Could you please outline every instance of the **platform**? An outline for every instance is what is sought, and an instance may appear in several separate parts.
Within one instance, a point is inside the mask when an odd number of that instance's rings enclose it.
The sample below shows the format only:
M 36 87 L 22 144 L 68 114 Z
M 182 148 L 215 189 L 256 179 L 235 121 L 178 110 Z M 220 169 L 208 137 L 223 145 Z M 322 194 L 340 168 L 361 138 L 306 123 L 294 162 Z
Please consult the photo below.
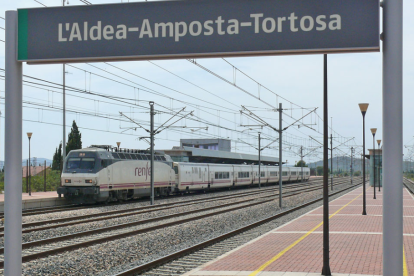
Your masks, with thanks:
M 23 193 L 22 196 L 22 208 L 23 210 L 28 209 L 46 207 L 63 205 L 67 204 L 66 200 L 62 197 L 63 198 L 59 198 L 57 192 L 55 191 L 52 191 L 48 192 L 32 192 L 30 197 L 28 193 Z M 0 194 L 0 212 L 4 212 L 4 194 Z
M 322 256 L 323 235 L 322 228 L 322 206 L 296 219 L 253 240 L 184 275 L 188 276 L 227 275 L 272 276 L 314 276 L 321 275 L 323 261 Z M 333 276 L 382 275 L 382 192 L 377 192 L 377 199 L 373 200 L 373 188 L 369 187 L 367 191 L 367 215 L 362 217 L 362 188 L 357 189 L 335 200 L 330 203 L 330 266 Z M 404 188 L 403 198 L 404 210 L 404 246 L 405 250 L 404 267 L 404 276 L 414 275 L 414 197 Z

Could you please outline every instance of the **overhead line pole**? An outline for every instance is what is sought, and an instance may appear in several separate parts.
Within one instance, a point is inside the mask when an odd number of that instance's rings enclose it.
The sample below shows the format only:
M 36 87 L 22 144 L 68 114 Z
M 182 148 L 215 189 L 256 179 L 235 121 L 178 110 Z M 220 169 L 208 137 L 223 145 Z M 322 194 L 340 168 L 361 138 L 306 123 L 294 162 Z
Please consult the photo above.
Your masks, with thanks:
M 322 275 L 329 276 L 331 275 L 331 272 L 329 262 L 329 194 L 328 163 L 328 114 L 328 101 L 327 62 L 327 54 L 324 54 L 324 104 L 323 102 L 324 108 L 324 125 L 323 127 L 324 131 L 323 142 L 324 146 L 323 155 L 324 155 L 323 162 L 324 169 L 323 180 L 323 262 Z
M 62 125 L 63 129 L 63 137 L 62 142 L 63 140 L 62 151 L 62 155 L 63 159 L 61 165 L 61 172 L 63 169 L 63 165 L 66 155 L 66 113 L 66 107 L 65 100 L 66 102 L 65 91 L 65 74 L 66 76 L 65 67 L 65 63 L 63 63 L 63 96 L 63 120 Z M 63 7 L 65 3 L 65 0 L 63 0 L 62 3 Z
M 155 102 L 151 101 L 149 102 L 150 108 L 150 152 L 151 156 L 150 167 L 150 176 L 151 194 L 151 199 L 150 201 L 151 205 L 154 205 L 154 103 Z
M 149 138 L 151 159 L 150 162 L 150 205 L 154 205 L 155 198 L 154 179 L 154 140 L 155 135 L 161 132 L 167 128 L 172 127 L 171 125 L 185 118 L 189 115 L 192 115 L 193 111 L 187 114 L 176 121 L 167 126 L 164 126 L 166 122 L 164 122 L 161 126 L 154 130 L 154 114 L 155 116 L 154 107 L 154 101 L 149 101 L 150 109 L 150 129 L 147 129 L 133 119 L 120 112 L 119 111 L 120 115 L 125 117 L 143 129 L 147 132 L 150 133 L 150 137 L 141 137 L 140 139 L 144 139 L 148 142 L 147 138 Z M 178 112 L 171 117 L 167 122 L 169 121 L 179 113 L 185 109 L 183 108 Z
M 258 153 L 259 165 L 258 163 L 259 167 L 259 188 L 261 188 L 261 134 L 259 131 L 258 136 Z
M 279 103 L 279 110 L 278 108 L 279 114 L 279 131 L 278 129 L 279 135 L 279 207 L 282 208 L 282 181 L 283 183 L 282 176 L 282 163 L 283 165 L 282 158 L 282 111 L 283 111 L 282 107 L 282 103 Z
M 303 182 L 303 146 L 301 146 L 301 173 L 302 177 L 301 178 L 301 182 Z

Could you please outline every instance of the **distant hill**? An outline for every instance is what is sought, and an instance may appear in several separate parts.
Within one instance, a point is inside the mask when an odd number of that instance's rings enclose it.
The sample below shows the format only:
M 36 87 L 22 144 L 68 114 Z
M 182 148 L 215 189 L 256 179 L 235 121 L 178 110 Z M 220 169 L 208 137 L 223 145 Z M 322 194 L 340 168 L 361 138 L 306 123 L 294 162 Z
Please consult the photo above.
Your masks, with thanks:
M 333 171 L 337 171 L 338 168 L 342 170 L 343 171 L 348 171 L 350 170 L 351 158 L 349 157 L 344 156 L 340 156 L 338 157 L 334 157 L 332 161 L 333 161 Z M 361 171 L 362 169 L 362 160 L 359 158 L 353 158 L 354 160 L 354 171 Z M 409 169 L 414 170 L 414 162 L 404 161 L 403 163 L 403 167 L 404 171 L 411 170 Z M 310 163 L 308 163 L 308 167 L 313 168 L 320 166 L 323 166 L 323 161 L 321 160 L 316 162 Z M 329 159 L 328 164 L 329 169 L 331 166 L 331 159 Z M 367 164 L 368 164 L 369 160 L 366 160 Z
M 351 159 L 350 157 L 342 156 L 338 156 L 340 157 L 336 157 L 332 158 L 333 171 L 337 171 L 338 169 L 344 171 L 350 171 Z M 362 168 L 362 161 L 361 159 L 353 158 L 353 170 L 356 171 L 360 171 Z M 313 168 L 315 168 L 319 166 L 323 166 L 323 160 L 321 160 L 316 162 L 310 163 L 308 163 L 308 167 Z M 328 162 L 328 167 L 331 168 L 331 160 L 329 157 Z

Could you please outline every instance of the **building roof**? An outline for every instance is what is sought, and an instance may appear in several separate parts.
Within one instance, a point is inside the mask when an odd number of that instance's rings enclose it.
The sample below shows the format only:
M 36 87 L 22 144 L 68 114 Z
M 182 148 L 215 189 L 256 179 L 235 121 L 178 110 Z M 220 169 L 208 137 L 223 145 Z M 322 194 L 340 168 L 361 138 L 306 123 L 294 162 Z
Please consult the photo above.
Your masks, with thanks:
M 205 163 L 218 163 L 237 164 L 241 164 L 245 162 L 249 164 L 258 162 L 258 155 L 241 153 L 237 153 L 225 151 L 214 150 L 204 149 L 189 147 L 183 147 L 181 148 L 175 147 L 170 150 L 164 150 L 164 152 L 172 157 L 177 156 L 188 156 L 190 162 Z M 261 162 L 265 164 L 270 164 L 274 165 L 279 162 L 279 159 L 275 157 L 265 156 L 261 156 Z
M 45 167 L 43 166 L 31 166 L 30 168 L 30 175 L 33 176 L 37 175 L 43 172 Z M 27 177 L 26 176 L 26 173 L 29 173 L 28 171 L 28 167 L 27 166 L 23 166 L 22 169 L 23 178 Z

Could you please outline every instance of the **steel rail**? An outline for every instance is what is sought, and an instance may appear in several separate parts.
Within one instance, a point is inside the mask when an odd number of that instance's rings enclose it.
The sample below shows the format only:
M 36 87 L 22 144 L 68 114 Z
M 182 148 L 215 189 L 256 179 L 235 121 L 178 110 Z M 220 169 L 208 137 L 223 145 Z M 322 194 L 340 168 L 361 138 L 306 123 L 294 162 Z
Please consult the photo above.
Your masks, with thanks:
M 263 204 L 274 200 L 274 198 L 271 199 L 252 203 L 206 214 L 201 215 L 197 217 L 187 218 L 176 221 L 148 227 L 117 234 L 108 237 L 104 237 L 93 239 L 79 243 L 68 245 L 39 252 L 23 256 L 21 261 L 25 262 L 47 256 L 77 249 L 100 243 L 127 237 L 130 236 L 144 233 L 155 230 L 205 218 L 207 217 L 214 216 L 232 211 L 239 210 L 241 208 L 246 208 L 261 204 Z M 154 218 L 136 222 L 118 225 L 92 230 L 77 233 L 58 237 L 30 242 L 22 245 L 23 248 L 28 248 L 39 245 L 43 245 L 47 243 L 51 243 L 92 234 L 97 234 L 121 228 L 125 225 L 125 227 L 129 227 L 152 222 L 159 220 L 173 218 L 173 217 L 186 215 L 198 212 L 204 212 L 205 210 L 199 209 L 201 210 L 194 210 L 176 214 Z M 215 209 L 238 204 L 239 206 L 240 202 L 234 203 L 223 204 L 219 206 L 211 207 L 209 209 Z M 285 195 L 285 197 L 288 197 L 296 195 L 301 193 L 295 193 L 297 194 Z M 0 263 L 0 269 L 5 264 L 2 260 Z M 4 253 L 4 248 L 0 248 L 0 252 Z M 269 195 L 269 197 L 274 197 L 274 195 Z
M 30 229 L 23 229 L 21 233 L 27 233 L 44 230 L 52 229 L 86 223 L 122 217 L 148 213 L 150 212 L 164 210 L 170 208 L 171 206 L 176 207 L 180 207 L 194 205 L 203 202 L 212 202 L 225 199 L 231 199 L 248 196 L 265 193 L 273 190 L 277 190 L 277 188 L 269 188 L 258 191 L 254 191 L 232 195 L 216 197 L 212 199 L 211 198 L 195 200 L 191 200 L 171 203 L 161 204 L 153 206 L 144 206 L 128 209 L 111 211 L 67 218 L 61 218 L 52 220 L 31 222 L 22 224 L 22 228 L 29 228 Z M 303 188 L 294 191 L 306 190 L 311 187 L 308 183 L 308 187 L 302 187 L 305 185 L 299 185 L 294 188 Z M 34 227 L 35 226 L 56 223 L 60 222 L 65 222 L 59 224 L 49 225 L 38 227 Z M 4 237 L 4 233 L 0 233 L 0 237 Z M 0 226 L 0 230 L 4 229 Z M 312 186 L 316 184 L 318 183 L 313 183 Z
M 65 223 L 54 226 L 47 226 L 35 229 L 38 230 L 43 230 L 51 228 L 56 228 L 62 226 L 67 226 L 86 222 L 90 222 L 93 220 L 88 220 L 80 221 L 73 223 L 69 223 L 69 221 L 74 221 L 96 217 L 102 217 L 110 215 L 119 214 L 137 211 L 151 209 L 147 212 L 161 210 L 163 209 L 159 208 L 164 206 L 169 207 L 177 205 L 184 205 L 186 202 L 188 206 L 197 203 L 214 201 L 224 199 L 228 199 L 246 196 L 247 195 L 252 195 L 266 192 L 270 190 L 274 190 L 277 188 L 271 187 L 264 189 L 252 191 L 238 193 L 233 195 L 227 195 L 217 196 L 211 200 L 211 198 L 197 199 L 196 200 L 192 199 L 177 202 L 158 204 L 154 206 L 142 206 L 134 208 L 119 210 L 110 211 L 92 214 L 63 218 L 56 219 L 44 221 L 38 221 L 21 224 L 23 228 L 27 228 L 36 226 L 41 225 L 54 223 L 65 222 Z M 290 190 L 292 188 L 302 187 L 304 185 L 290 186 Z M 23 230 L 22 233 L 33 232 L 29 230 Z M 98 221 L 106 218 L 96 218 L 96 221 Z M 4 230 L 4 227 L 0 227 L 0 231 Z M 4 236 L 4 233 L 0 233 L 0 237 Z M 312 183 L 314 185 L 318 183 Z
M 206 203 L 215 202 L 215 201 L 232 199 L 266 193 L 273 190 L 277 190 L 277 188 L 266 190 L 261 189 L 260 191 L 255 191 L 251 193 L 246 193 L 235 195 L 230 196 L 223 198 L 219 198 L 195 200 L 191 201 L 187 203 L 178 202 L 169 204 L 164 207 L 160 207 L 157 205 L 147 207 L 159 207 L 157 208 L 143 208 L 148 210 L 143 210 L 142 207 L 139 207 L 131 209 L 111 211 L 102 213 L 86 215 L 81 217 L 86 218 L 92 217 L 91 219 L 79 220 L 81 216 L 69 218 L 62 218 L 54 220 L 46 221 L 41 221 L 23 224 L 22 227 L 26 228 L 39 225 L 43 225 L 46 223 L 55 223 L 59 222 L 64 221 L 65 223 L 50 225 L 39 227 L 31 228 L 22 230 L 22 233 L 28 233 L 32 232 L 58 228 L 80 224 L 93 222 L 122 217 L 130 216 L 164 210 L 171 208 L 171 206 L 176 207 L 183 207 L 198 204 L 201 202 Z M 319 189 L 319 186 L 315 187 L 312 186 L 292 191 L 288 191 L 287 193 L 292 193 L 300 191 L 304 191 L 308 192 L 313 191 Z M 260 199 L 265 198 L 270 196 L 263 196 L 252 199 Z M 0 233 L 0 237 L 4 237 L 4 233 Z M 77 221 L 65 222 L 69 220 L 75 220 Z M 342 183 L 340 183 L 334 185 L 343 184 Z M 277 193 L 273 195 L 279 195 Z M 2 229 L 0 226 L 0 230 Z M 1 248 L 0 251 L 1 254 Z

